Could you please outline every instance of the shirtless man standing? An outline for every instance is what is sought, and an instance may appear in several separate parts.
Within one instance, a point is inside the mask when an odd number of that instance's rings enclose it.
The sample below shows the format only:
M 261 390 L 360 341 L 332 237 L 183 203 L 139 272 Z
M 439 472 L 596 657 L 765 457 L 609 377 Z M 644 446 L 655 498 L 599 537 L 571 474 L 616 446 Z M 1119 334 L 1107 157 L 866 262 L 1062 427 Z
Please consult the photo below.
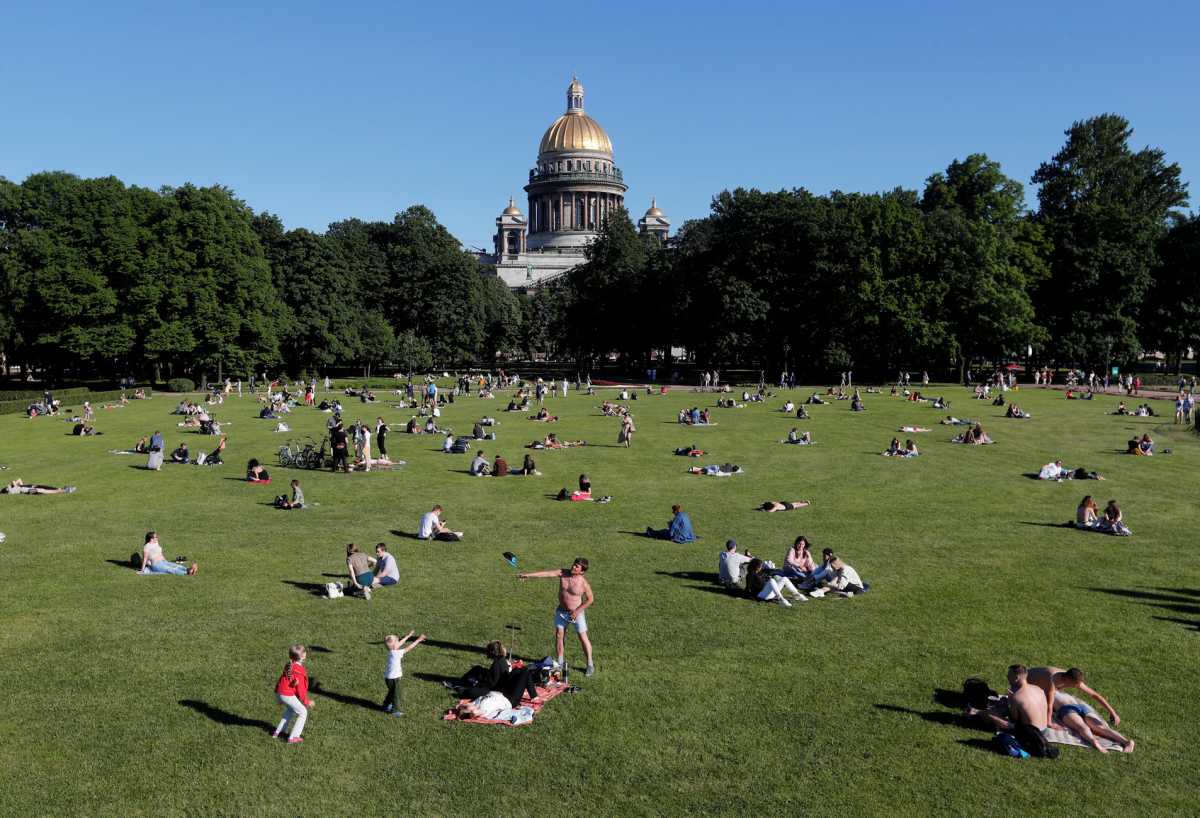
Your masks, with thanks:
M 1045 730 L 1049 724 L 1049 718 L 1045 704 L 1045 697 L 1041 690 L 1027 679 L 1030 673 L 1024 665 L 1016 664 L 1009 666 L 1007 674 L 1009 684 L 1008 699 L 1009 719 L 1007 720 L 986 711 L 970 707 L 966 709 L 966 716 L 981 716 L 988 719 L 1000 730 L 1010 730 L 1015 724 L 1027 724 L 1039 730 Z
M 563 663 L 564 653 L 565 629 L 573 622 L 586 658 L 585 676 L 593 676 L 594 668 L 591 644 L 587 634 L 585 611 L 594 601 L 592 590 L 584 576 L 589 564 L 586 558 L 580 557 L 575 559 L 570 568 L 518 573 L 518 577 L 523 580 L 531 578 L 560 578 L 559 603 L 554 616 L 557 658 L 559 663 Z

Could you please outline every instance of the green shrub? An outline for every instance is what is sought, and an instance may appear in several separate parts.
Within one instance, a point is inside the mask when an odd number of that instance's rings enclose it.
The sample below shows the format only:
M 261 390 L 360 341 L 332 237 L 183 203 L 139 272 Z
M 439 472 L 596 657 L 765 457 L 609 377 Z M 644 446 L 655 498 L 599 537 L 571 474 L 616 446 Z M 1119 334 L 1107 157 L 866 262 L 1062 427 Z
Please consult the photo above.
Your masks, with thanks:
M 196 389 L 194 382 L 186 378 L 173 378 L 168 381 L 166 385 L 167 391 L 178 393 L 194 392 Z

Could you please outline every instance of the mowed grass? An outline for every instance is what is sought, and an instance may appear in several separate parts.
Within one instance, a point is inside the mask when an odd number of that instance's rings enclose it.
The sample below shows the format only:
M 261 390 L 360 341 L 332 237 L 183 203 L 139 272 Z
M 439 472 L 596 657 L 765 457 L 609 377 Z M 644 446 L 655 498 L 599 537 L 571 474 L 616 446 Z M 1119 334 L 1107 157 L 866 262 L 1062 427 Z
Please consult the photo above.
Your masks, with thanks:
M 938 411 L 884 395 L 866 395 L 868 413 L 852 414 L 847 401 L 813 407 L 806 423 L 777 412 L 784 396 L 744 409 L 712 411 L 719 426 L 692 430 L 673 423 L 679 407 L 714 403 L 712 396 L 678 391 L 633 402 L 638 431 L 632 450 L 615 447 L 618 425 L 582 393 L 546 402 L 563 421 L 547 427 L 501 411 L 507 400 L 458 399 L 442 420 L 463 433 L 484 413 L 499 417 L 498 439 L 480 445 L 518 464 L 529 440 L 550 430 L 595 446 L 535 453 L 541 478 L 474 479 L 464 474 L 469 456 L 440 454 L 438 438 L 392 433 L 388 450 L 409 463 L 396 471 L 346 475 L 273 468 L 274 486 L 252 486 L 239 480 L 250 456 L 272 464 L 285 437 L 322 433 L 328 414 L 300 408 L 288 418 L 292 434 L 275 434 L 248 397 L 218 409 L 230 435 L 225 467 L 142 470 L 143 457 L 109 455 L 160 428 L 171 448 L 186 438 L 195 453 L 214 441 L 176 428 L 171 395 L 99 413 L 100 438 L 76 439 L 60 420 L 0 417 L 0 460 L 5 478 L 80 487 L 74 496 L 0 497 L 0 576 L 0 815 L 531 815 L 547 812 L 621 816 L 699 814 L 1183 814 L 1195 811 L 1197 697 L 1195 682 L 1200 616 L 1195 436 L 1163 418 L 1111 417 L 1118 398 L 1066 402 L 1061 393 L 1023 389 L 1012 396 L 1035 417 L 1017 422 L 958 387 L 942 387 L 955 415 L 981 418 L 997 446 L 956 446 Z M 457 675 L 483 658 L 472 649 L 522 624 L 517 653 L 536 658 L 551 652 L 554 580 L 519 582 L 499 554 L 516 551 L 523 569 L 557 568 L 586 555 L 597 602 L 588 613 L 599 672 L 518 730 L 441 722 L 451 698 L 429 675 Z M 1119 711 L 1137 752 L 1110 756 L 1068 747 L 1057 762 L 1014 761 L 982 749 L 990 734 L 964 726 L 934 695 L 977 673 L 1002 688 L 1004 667 L 1013 662 L 1079 665 Z M 778 562 L 797 533 L 837 550 L 873 587 L 866 596 L 781 607 L 722 594 L 706 579 L 726 538 Z M 279 716 L 272 687 L 291 642 L 312 645 L 308 668 L 323 686 L 300 748 L 270 741 L 266 732 Z M 365 600 L 321 600 L 310 588 L 344 574 L 344 544 L 388 542 L 401 565 L 402 583 Z M 405 662 L 404 720 L 380 715 L 385 634 L 411 629 L 430 636 Z M 1084 493 L 1119 500 L 1135 536 L 1123 539 L 1063 529 Z M 197 579 L 138 575 L 119 564 L 156 529 L 167 553 L 200 561 Z M 435 501 L 468 537 L 459 544 L 423 543 L 405 536 Z M 680 546 L 637 536 L 647 525 L 665 526 L 673 501 L 689 510 L 702 541 Z M 688 476 L 673 448 L 694 443 L 713 453 L 699 462 L 738 462 L 748 473 L 727 479 Z M 1106 474 L 1106 483 L 1043 483 L 1025 476 L 1055 456 Z M 901 423 L 932 426 L 915 461 L 879 457 Z M 611 505 L 557 503 L 550 497 L 584 471 Z M 1143 459 L 1118 454 L 1128 437 L 1148 430 L 1173 454 Z M 287 514 L 268 505 L 298 475 L 313 509 Z M 347 420 L 384 415 L 397 430 L 410 415 L 384 402 L 370 407 L 347 401 Z M 803 499 L 813 507 L 770 516 L 753 510 L 764 499 Z M 818 446 L 778 445 L 793 425 L 812 430 Z M 568 659 L 582 664 L 577 641 L 569 642 Z

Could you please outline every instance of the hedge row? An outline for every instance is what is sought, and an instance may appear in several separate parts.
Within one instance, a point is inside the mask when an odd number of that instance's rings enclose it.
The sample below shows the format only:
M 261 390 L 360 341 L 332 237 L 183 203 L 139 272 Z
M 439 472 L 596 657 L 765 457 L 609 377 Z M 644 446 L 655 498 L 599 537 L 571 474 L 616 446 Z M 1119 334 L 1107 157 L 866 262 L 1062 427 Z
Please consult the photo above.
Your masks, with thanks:
M 0 391 L 0 402 L 19 401 L 23 400 L 30 402 L 41 399 L 44 394 L 44 390 L 36 391 Z M 62 400 L 86 395 L 90 390 L 86 386 L 66 389 L 50 389 L 55 398 Z
M 61 392 L 54 391 L 56 399 L 61 400 L 64 408 L 80 406 L 85 399 L 95 404 L 114 401 L 119 401 L 122 395 L 131 395 L 133 390 L 116 390 L 96 392 L 92 392 L 86 389 L 74 389 Z M 42 392 L 30 393 L 32 397 L 12 400 L 0 400 L 0 415 L 15 414 L 23 414 L 32 402 L 40 401 L 43 396 Z M 7 397 L 6 393 L 0 397 Z

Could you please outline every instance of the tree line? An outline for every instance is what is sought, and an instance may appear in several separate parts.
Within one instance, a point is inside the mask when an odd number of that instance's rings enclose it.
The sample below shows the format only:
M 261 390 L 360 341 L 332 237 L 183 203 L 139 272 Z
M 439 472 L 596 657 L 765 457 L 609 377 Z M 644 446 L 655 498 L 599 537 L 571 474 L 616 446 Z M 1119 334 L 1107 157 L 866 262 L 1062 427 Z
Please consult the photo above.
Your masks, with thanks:
M 1027 208 L 1024 187 L 983 154 L 971 154 L 929 177 L 922 191 L 899 189 L 877 194 L 728 190 L 714 197 L 709 216 L 689 222 L 666 244 L 637 234 L 626 213 L 611 219 L 587 251 L 587 262 L 529 295 L 514 295 L 421 206 L 410 207 L 389 222 L 339 221 L 322 233 L 285 227 L 275 215 L 255 212 L 222 186 L 149 189 L 59 172 L 37 173 L 19 184 L 0 178 L 0 364 L 59 375 L 216 378 L 265 369 L 296 374 L 338 367 L 395 367 L 408 372 L 544 353 L 590 369 L 616 355 L 624 367 L 668 369 L 671 349 L 682 347 L 698 366 L 790 369 L 815 376 L 842 370 L 885 373 L 904 368 L 959 374 L 974 361 L 1025 360 L 1099 368 L 1132 363 L 1144 350 L 1162 350 L 1178 366 L 1187 348 L 1200 346 L 1200 218 L 1179 212 L 1188 202 L 1179 167 L 1154 148 L 1132 150 L 1130 123 L 1114 114 L 1072 124 L 1062 149 L 1036 170 L 1037 209 Z
M 888 374 L 907 368 L 959 375 L 974 362 L 1024 361 L 1095 368 L 1132 365 L 1145 350 L 1163 351 L 1176 367 L 1189 347 L 1200 347 L 1200 220 L 1177 210 L 1187 205 L 1186 186 L 1160 149 L 1132 150 L 1130 123 L 1117 115 L 1104 115 L 1071 125 L 1062 149 L 1039 167 L 1031 180 L 1038 185 L 1036 210 L 1026 206 L 1024 188 L 984 154 L 970 155 L 929 176 L 923 190 L 816 195 L 802 189 L 768 192 L 738 189 L 717 194 L 707 217 L 687 223 L 666 246 L 635 233 L 627 218 L 611 221 L 590 249 L 588 262 L 533 299 L 558 320 L 552 337 L 566 354 L 593 361 L 614 351 L 632 363 L 659 357 L 673 346 L 686 349 L 699 365 L 783 369 L 819 376 L 849 369 Z

